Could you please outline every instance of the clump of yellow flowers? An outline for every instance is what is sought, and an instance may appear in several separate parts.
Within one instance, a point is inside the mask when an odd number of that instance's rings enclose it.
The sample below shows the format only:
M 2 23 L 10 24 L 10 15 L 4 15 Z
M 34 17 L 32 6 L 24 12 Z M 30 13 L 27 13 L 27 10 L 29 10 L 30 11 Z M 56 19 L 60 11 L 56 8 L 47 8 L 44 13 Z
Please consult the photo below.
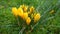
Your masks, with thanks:
M 22 6 L 21 4 L 19 8 L 14 7 L 12 8 L 12 12 L 17 18 L 18 16 L 21 17 L 24 21 L 25 19 L 26 24 L 29 25 L 30 25 L 30 24 L 33 18 L 34 23 L 35 23 L 39 20 L 41 16 L 40 13 L 36 12 L 34 7 L 32 6 L 30 7 L 23 4 Z

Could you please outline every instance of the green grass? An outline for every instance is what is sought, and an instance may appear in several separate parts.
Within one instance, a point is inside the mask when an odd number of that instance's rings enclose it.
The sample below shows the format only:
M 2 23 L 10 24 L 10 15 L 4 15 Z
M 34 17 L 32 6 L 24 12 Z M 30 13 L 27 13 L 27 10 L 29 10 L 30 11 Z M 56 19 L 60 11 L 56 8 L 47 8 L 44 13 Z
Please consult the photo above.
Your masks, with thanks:
M 0 0 L 0 34 L 19 34 L 19 32 L 21 29 L 21 27 L 19 27 L 14 15 L 12 14 L 11 9 L 13 7 L 19 7 L 20 5 L 25 4 L 29 6 L 34 6 L 35 7 L 37 11 L 39 11 L 42 17 L 41 18 L 39 21 L 39 24 L 35 27 L 31 33 L 28 34 L 60 34 L 60 0 Z M 51 15 L 51 14 L 48 13 L 52 10 L 55 10 L 55 13 Z M 26 32 L 22 33 L 25 34 L 26 34 Z M 54 18 L 51 18 L 52 17 Z M 50 18 L 52 19 L 49 19 Z

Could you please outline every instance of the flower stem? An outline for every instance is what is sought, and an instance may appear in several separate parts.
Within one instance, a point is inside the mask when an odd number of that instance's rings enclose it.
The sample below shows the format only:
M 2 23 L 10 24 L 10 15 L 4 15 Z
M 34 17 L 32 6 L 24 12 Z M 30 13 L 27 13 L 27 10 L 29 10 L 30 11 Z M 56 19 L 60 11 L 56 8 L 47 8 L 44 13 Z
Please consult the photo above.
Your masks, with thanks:
M 26 28 L 27 27 L 23 27 L 19 32 L 19 34 L 23 34 L 23 32 Z

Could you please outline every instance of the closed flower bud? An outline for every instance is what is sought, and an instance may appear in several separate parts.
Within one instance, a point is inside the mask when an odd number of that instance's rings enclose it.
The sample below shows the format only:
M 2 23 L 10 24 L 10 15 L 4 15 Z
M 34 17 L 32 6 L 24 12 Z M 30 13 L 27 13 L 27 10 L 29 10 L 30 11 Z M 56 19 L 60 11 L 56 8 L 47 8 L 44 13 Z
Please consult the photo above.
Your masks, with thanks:
M 41 17 L 39 13 L 37 13 L 34 17 L 34 22 L 37 22 L 40 18 Z
M 16 7 L 13 7 L 12 10 L 13 13 L 16 17 L 18 14 L 18 12 Z
M 19 6 L 26 12 L 28 8 L 28 6 L 27 6 L 23 4 L 24 5 Z
M 28 6 L 26 6 L 22 9 L 26 12 L 28 8 Z
M 53 14 L 54 12 L 54 10 L 52 10 L 51 9 L 50 14 Z
M 30 12 L 31 14 L 34 10 L 34 7 L 32 7 L 34 6 L 30 7 Z
M 28 13 L 26 12 L 24 13 L 23 14 L 23 19 L 25 19 L 26 20 L 28 16 Z
M 29 25 L 31 21 L 30 17 L 29 16 L 26 20 L 26 24 Z
M 24 4 L 20 6 L 20 8 L 24 8 Z
M 18 13 L 21 18 L 23 16 L 23 12 L 22 8 L 18 8 L 18 12 L 20 13 Z

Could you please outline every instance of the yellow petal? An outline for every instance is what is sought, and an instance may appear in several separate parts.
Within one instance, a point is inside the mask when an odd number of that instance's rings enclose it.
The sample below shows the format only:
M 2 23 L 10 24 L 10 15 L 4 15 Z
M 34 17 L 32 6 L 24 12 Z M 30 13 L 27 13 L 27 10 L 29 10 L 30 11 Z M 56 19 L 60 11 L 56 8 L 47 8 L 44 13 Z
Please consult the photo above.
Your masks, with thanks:
M 23 12 L 22 8 L 18 8 L 19 16 L 23 17 L 21 16 L 23 16 Z
M 28 6 L 27 6 L 23 4 L 23 5 L 20 6 L 20 8 L 21 8 L 26 12 L 28 8 Z
M 19 8 L 24 8 L 24 4 L 19 6 L 21 7 Z
M 24 9 L 25 13 L 27 11 L 28 7 L 29 6 L 25 6 Z
M 41 17 L 39 13 L 37 13 L 34 18 L 34 22 L 38 21 L 40 18 Z
M 32 7 L 34 6 L 30 7 L 30 12 L 31 14 L 34 10 L 34 7 Z
M 30 17 L 29 16 L 26 20 L 27 25 L 29 25 L 31 21 Z
M 51 9 L 50 14 L 53 14 L 54 12 L 54 10 L 52 10 Z
M 13 7 L 12 10 L 13 13 L 16 17 L 18 14 L 18 12 L 16 7 Z
M 26 12 L 24 13 L 23 14 L 23 19 L 27 19 L 28 15 L 28 13 Z

